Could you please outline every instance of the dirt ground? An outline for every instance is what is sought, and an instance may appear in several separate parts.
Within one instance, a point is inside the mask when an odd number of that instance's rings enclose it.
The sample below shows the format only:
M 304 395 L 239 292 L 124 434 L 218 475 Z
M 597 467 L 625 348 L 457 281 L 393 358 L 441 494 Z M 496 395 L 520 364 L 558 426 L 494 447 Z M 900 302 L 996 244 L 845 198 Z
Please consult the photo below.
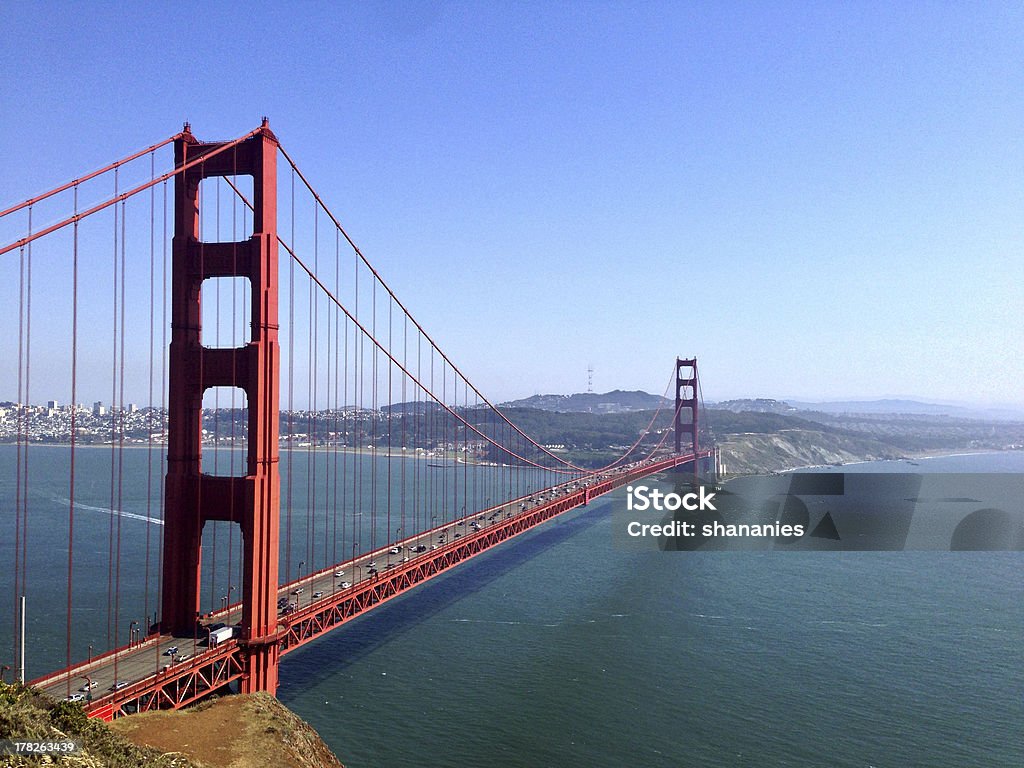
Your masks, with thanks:
M 277 768 L 340 768 L 341 764 L 312 728 L 267 694 L 225 696 L 192 709 L 173 712 L 154 712 L 120 718 L 110 725 L 113 729 L 136 744 L 151 746 L 163 752 L 178 752 L 210 768 L 263 768 L 268 765 Z

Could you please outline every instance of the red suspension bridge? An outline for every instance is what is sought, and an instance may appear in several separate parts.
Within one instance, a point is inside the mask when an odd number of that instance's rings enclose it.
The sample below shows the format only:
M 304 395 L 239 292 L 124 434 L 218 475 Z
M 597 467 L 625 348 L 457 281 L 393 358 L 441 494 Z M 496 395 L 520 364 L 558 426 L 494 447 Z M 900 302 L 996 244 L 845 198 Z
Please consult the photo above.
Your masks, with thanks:
M 14 610 L 1 628 L 13 637 L 13 674 L 61 698 L 81 699 L 95 717 L 183 706 L 234 682 L 241 691 L 277 691 L 279 657 L 481 552 L 640 477 L 685 465 L 705 469 L 713 452 L 699 448 L 700 394 L 696 359 L 677 359 L 666 392 L 674 390 L 676 406 L 658 409 L 627 451 L 606 466 L 585 468 L 530 437 L 478 390 L 414 318 L 353 242 L 264 120 L 262 126 L 232 141 L 200 142 L 188 130 L 0 213 L 0 279 L 10 293 L 1 314 L 3 383 L 15 399 L 0 405 L 0 500 L 12 530 L 2 543 Z M 26 664 L 25 636 L 41 662 Z M 48 399 L 46 407 L 30 405 L 39 391 Z

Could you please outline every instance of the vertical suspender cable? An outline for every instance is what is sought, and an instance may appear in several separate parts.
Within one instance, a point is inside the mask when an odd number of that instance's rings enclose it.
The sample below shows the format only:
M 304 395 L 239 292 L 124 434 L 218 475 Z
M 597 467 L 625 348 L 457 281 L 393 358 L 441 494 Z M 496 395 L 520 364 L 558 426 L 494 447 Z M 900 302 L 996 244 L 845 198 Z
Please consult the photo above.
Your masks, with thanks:
M 114 613 L 115 647 L 117 646 L 117 633 L 120 616 L 120 584 L 123 502 L 124 450 L 126 414 L 124 385 L 125 373 L 126 298 L 125 294 L 126 274 L 126 220 L 127 216 L 126 201 L 121 202 L 120 256 L 121 262 L 120 307 L 119 349 L 118 396 L 119 401 L 118 416 L 118 466 L 117 489 L 117 533 L 115 563 L 115 590 Z M 118 656 L 114 657 L 114 675 L 117 680 Z
M 18 341 L 18 395 L 15 488 L 15 540 L 13 611 L 15 617 L 13 643 L 13 656 L 20 670 L 21 663 L 21 653 L 18 639 L 22 630 L 21 622 L 20 600 L 22 592 L 21 565 L 22 555 L 22 495 L 28 491 L 22 487 L 22 474 L 23 452 L 27 447 L 23 423 L 28 417 L 28 405 L 26 401 L 24 385 L 25 300 L 25 246 L 19 248 L 19 318 Z M 29 231 L 31 234 L 31 207 Z
M 151 531 L 152 521 L 153 457 L 154 374 L 155 310 L 155 197 L 156 189 L 150 186 L 150 231 L 149 288 L 149 339 L 148 362 L 148 393 L 146 417 L 147 434 L 147 476 L 145 550 L 143 610 L 144 620 L 141 628 L 148 636 Z M 151 166 L 151 179 L 155 179 L 155 156 L 150 152 Z
M 25 426 L 25 434 L 24 459 L 22 464 L 23 478 L 22 510 L 21 519 L 22 526 L 21 543 L 21 588 L 22 606 L 27 595 L 27 568 L 29 501 L 30 478 L 29 471 L 29 426 L 28 417 L 26 413 Z M 32 294 L 33 254 L 32 244 L 29 242 L 27 249 L 26 292 L 25 355 L 25 405 L 31 404 L 31 359 L 32 337 Z M 27 629 L 24 624 L 25 617 L 23 611 L 19 620 L 20 635 L 24 639 Z M 20 671 L 25 668 L 24 643 L 18 657 Z M 29 211 L 29 229 L 32 229 L 32 207 Z
M 305 524 L 306 540 L 305 561 L 308 571 L 315 571 L 313 552 L 313 541 L 315 534 L 315 444 L 316 438 L 315 405 L 315 357 L 314 316 L 315 286 L 310 278 L 308 287 L 307 328 L 307 437 L 306 464 L 306 509 Z M 314 274 L 316 271 L 318 256 L 314 247 Z
M 110 482 L 110 504 L 111 513 L 108 529 L 108 544 L 107 625 L 106 643 L 109 650 L 117 645 L 112 626 L 113 616 L 113 596 L 114 536 L 115 518 L 117 514 L 116 505 L 116 426 L 115 411 L 117 388 L 117 369 L 118 347 L 117 343 L 118 325 L 118 296 L 119 262 L 118 258 L 119 208 L 115 205 L 113 209 L 113 264 L 112 299 L 111 303 L 113 319 L 112 338 L 110 423 L 111 427 Z M 114 170 L 115 198 L 118 190 L 118 169 Z
M 76 220 L 73 229 L 72 269 L 72 326 L 70 420 L 70 455 L 69 478 L 67 590 L 66 621 L 66 654 L 65 663 L 67 667 L 71 667 L 73 584 L 74 519 L 75 501 L 75 470 L 77 395 L 77 340 L 78 318 L 78 246 L 79 226 Z M 78 185 L 74 185 L 74 210 L 77 215 L 78 203 Z M 68 677 L 66 695 L 70 696 L 70 676 Z
M 234 521 L 235 488 L 238 471 L 235 461 L 238 457 L 236 424 L 237 420 L 236 402 L 237 386 L 233 386 L 231 392 L 230 449 L 229 454 L 230 460 L 231 492 L 229 496 L 229 518 Z M 239 349 L 238 331 L 239 327 L 238 316 L 239 309 L 237 297 L 239 290 L 243 292 L 242 322 L 241 328 L 245 329 L 248 310 L 244 305 L 244 289 L 236 278 L 232 283 L 231 295 L 232 301 L 231 324 L 232 349 Z M 236 523 L 230 522 L 228 528 L 227 583 L 225 592 L 227 605 L 231 605 L 231 594 L 236 584 L 241 585 L 241 579 L 236 579 L 234 569 L 234 532 Z M 238 275 L 238 261 L 237 246 L 238 240 L 237 213 L 239 206 L 237 198 L 233 198 L 231 211 L 232 275 Z M 237 146 L 232 151 L 232 185 L 237 187 Z M 237 354 L 232 354 L 232 382 L 237 382 Z M 247 474 L 248 456 L 241 457 L 241 466 L 247 470 L 242 474 Z M 246 232 L 246 208 L 242 206 L 243 221 L 242 232 Z M 243 404 L 248 415 L 248 397 L 243 392 Z M 245 331 L 241 343 L 245 343 Z M 278 585 L 272 585 L 273 590 Z
M 294 329 L 295 325 L 294 304 L 294 280 L 295 276 L 294 259 L 289 259 L 289 336 L 288 357 L 289 361 L 288 376 L 288 434 L 287 438 L 288 448 L 286 472 L 288 491 L 287 489 L 284 581 L 289 581 L 291 574 L 293 494 L 294 490 L 293 475 L 294 429 Z M 294 197 L 295 181 L 294 168 L 291 173 L 290 211 L 291 215 L 291 241 L 294 248 L 295 242 L 295 201 Z
M 334 307 L 333 312 L 333 333 L 334 342 L 332 355 L 333 363 L 334 381 L 332 425 L 334 434 L 332 459 L 334 476 L 332 504 L 333 516 L 332 525 L 333 529 L 332 542 L 333 548 L 330 562 L 338 563 L 338 508 L 339 498 L 338 494 L 339 482 L 339 447 L 343 438 L 339 432 L 339 418 L 341 405 L 339 401 L 339 393 L 341 388 L 339 380 L 340 364 L 340 312 Z M 340 296 L 340 235 L 336 230 L 335 235 L 335 294 Z M 344 514 L 342 510 L 342 540 L 344 537 Z M 345 471 L 342 464 L 341 472 Z
M 168 348 L 167 342 L 168 314 L 168 296 L 167 283 L 168 269 L 167 246 L 168 242 L 167 213 L 168 198 L 167 191 L 167 181 L 162 182 L 162 230 L 161 247 L 162 251 L 161 316 L 161 392 L 160 409 L 161 441 L 163 445 L 167 445 L 167 377 Z M 166 525 L 161 525 L 159 535 L 157 573 L 157 594 L 162 596 L 163 582 L 163 548 Z M 166 451 L 162 451 L 159 478 L 159 489 L 161 520 L 166 520 L 164 501 L 166 466 Z M 159 644 L 154 642 L 154 670 L 159 669 L 161 660 Z M 158 623 L 159 616 L 154 612 L 154 624 Z
M 376 549 L 379 526 L 378 479 L 379 474 L 378 449 L 378 425 L 381 420 L 380 385 L 381 367 L 378 362 L 378 356 L 379 348 L 375 345 L 373 349 L 373 401 L 372 405 L 373 417 L 373 437 L 371 442 L 372 448 L 371 452 L 372 460 L 371 480 L 372 486 L 371 492 L 372 506 L 371 518 L 373 522 L 371 536 L 372 548 Z M 377 327 L 377 280 L 372 281 L 372 335 L 374 340 L 378 340 Z M 385 530 L 384 541 L 388 542 L 389 532 Z M 390 510 L 386 519 L 389 520 Z
M 392 363 L 389 356 L 387 367 L 387 403 L 388 407 L 386 432 L 387 438 L 386 479 L 386 523 L 385 542 L 391 541 L 392 529 L 391 507 L 392 503 L 392 418 L 393 406 L 392 379 Z M 391 302 L 389 298 L 388 303 L 388 347 L 389 351 L 393 350 L 392 341 L 392 323 Z
M 220 475 L 219 463 L 221 443 L 220 427 L 221 419 L 220 400 L 221 388 L 217 386 L 214 390 L 213 417 L 213 475 Z M 211 554 L 208 568 L 209 578 L 209 605 L 212 611 L 217 605 L 216 597 L 217 585 L 217 545 L 219 522 L 213 522 L 212 529 Z M 214 332 L 209 335 L 214 347 L 222 347 L 222 341 L 220 337 L 221 323 L 221 287 L 219 281 L 212 285 L 215 294 L 214 301 Z M 217 242 L 221 242 L 220 221 L 220 195 L 221 187 L 220 178 L 215 178 L 215 198 L 214 237 Z

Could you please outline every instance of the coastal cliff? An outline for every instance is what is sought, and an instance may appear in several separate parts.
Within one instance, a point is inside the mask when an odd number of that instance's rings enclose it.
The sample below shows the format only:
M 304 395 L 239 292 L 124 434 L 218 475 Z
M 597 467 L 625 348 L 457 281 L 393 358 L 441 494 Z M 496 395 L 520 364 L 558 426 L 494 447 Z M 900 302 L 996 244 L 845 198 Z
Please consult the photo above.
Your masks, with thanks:
M 0 684 L 0 739 L 58 740 L 72 738 L 81 742 L 82 750 L 55 758 L 17 755 L 0 757 L 0 764 L 17 768 L 24 766 L 56 765 L 86 768 L 135 768 L 140 765 L 161 768 L 344 768 L 314 729 L 270 695 L 263 693 L 220 697 L 185 710 L 145 713 L 119 719 L 110 724 L 88 718 L 78 703 L 57 702 L 24 686 Z

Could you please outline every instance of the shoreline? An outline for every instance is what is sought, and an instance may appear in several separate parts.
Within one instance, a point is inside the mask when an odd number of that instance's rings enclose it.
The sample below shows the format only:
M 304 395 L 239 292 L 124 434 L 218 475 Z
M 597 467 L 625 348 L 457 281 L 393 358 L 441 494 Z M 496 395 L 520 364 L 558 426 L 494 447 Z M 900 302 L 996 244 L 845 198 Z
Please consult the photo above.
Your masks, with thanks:
M 840 469 L 844 467 L 877 462 L 906 462 L 963 456 L 968 456 L 1022 452 L 1024 449 L 1016 448 L 1005 448 L 1001 449 L 981 449 L 977 450 L 949 449 L 945 451 L 932 451 L 921 454 L 909 454 L 894 458 L 873 458 L 861 459 L 833 464 L 810 464 L 778 470 L 764 470 L 758 472 L 733 475 L 733 477 L 746 477 L 758 475 L 777 475 L 793 473 L 809 469 L 822 469 L 830 467 Z
M 401 452 L 360 448 L 324 446 L 298 446 L 292 447 L 280 446 L 279 456 L 297 452 L 306 453 L 327 453 L 336 452 L 340 454 L 386 459 L 400 459 L 425 460 L 445 464 L 432 468 L 443 469 L 466 467 L 485 467 L 495 469 L 513 467 L 514 465 L 472 460 L 468 461 L 460 456 L 439 456 L 426 453 L 424 449 L 410 449 Z M 166 450 L 168 444 L 164 442 L 149 444 L 143 443 L 127 443 L 123 446 L 109 443 L 76 443 L 73 447 L 77 449 L 97 449 L 116 450 L 127 449 L 152 451 L 157 449 Z M 27 448 L 56 448 L 71 449 L 72 444 L 64 442 L 31 442 L 20 444 Z M 246 449 L 241 446 L 235 447 L 227 446 L 203 445 L 204 449 L 215 451 L 219 449 L 227 451 L 236 450 L 242 452 Z M 0 446 L 19 446 L 18 442 L 0 441 Z

